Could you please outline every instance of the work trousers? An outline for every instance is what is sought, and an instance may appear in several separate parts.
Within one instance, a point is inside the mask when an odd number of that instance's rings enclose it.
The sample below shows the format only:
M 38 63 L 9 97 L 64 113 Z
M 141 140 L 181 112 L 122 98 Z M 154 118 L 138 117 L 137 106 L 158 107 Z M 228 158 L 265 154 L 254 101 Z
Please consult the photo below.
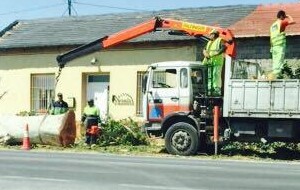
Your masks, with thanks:
M 223 57 L 221 60 L 220 58 L 216 59 L 212 58 L 206 61 L 208 62 L 204 63 L 208 65 L 208 90 L 210 93 L 210 95 L 214 95 L 217 96 L 221 95 L 222 81 L 222 70 L 224 62 L 224 61 Z
M 273 46 L 271 50 L 272 56 L 272 63 L 273 61 L 272 68 L 272 72 L 274 76 L 274 77 L 279 78 L 277 77 L 281 74 L 284 64 L 285 55 L 286 47 L 285 45 L 280 45 L 282 46 Z
M 86 130 L 86 136 L 85 143 L 89 145 L 94 144 L 96 144 L 97 138 L 98 138 L 97 135 L 93 135 L 88 132 L 88 130 L 90 130 L 93 125 L 98 125 L 98 118 L 94 117 L 87 117 L 85 124 Z

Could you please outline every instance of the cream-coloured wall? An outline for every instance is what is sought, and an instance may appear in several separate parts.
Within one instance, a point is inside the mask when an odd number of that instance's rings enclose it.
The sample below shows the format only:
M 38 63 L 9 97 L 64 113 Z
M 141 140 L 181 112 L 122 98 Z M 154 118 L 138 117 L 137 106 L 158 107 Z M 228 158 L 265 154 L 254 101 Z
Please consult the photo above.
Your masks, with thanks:
M 183 60 L 196 60 L 196 47 L 192 46 L 155 48 L 133 49 L 115 49 L 94 53 L 72 61 L 63 69 L 55 92 L 63 92 L 65 100 L 69 97 L 74 97 L 76 101 L 76 107 L 75 111 L 77 119 L 80 119 L 82 110 L 86 103 L 85 96 L 86 91 L 85 82 L 85 78 L 86 74 L 110 73 L 109 114 L 113 119 L 121 119 L 129 117 L 136 118 L 136 96 L 137 72 L 146 70 L 149 64 L 160 61 Z M 0 114 L 12 113 L 13 114 L 23 111 L 30 111 L 30 78 L 31 74 L 48 73 L 57 73 L 58 69 L 54 60 L 58 53 L 53 53 L 12 55 L 0 55 L 0 97 L 3 92 L 8 91 L 0 100 Z M 128 94 L 134 101 L 134 105 L 117 105 L 112 102 L 112 96 L 115 95 L 117 96 L 124 93 Z M 94 66 L 90 62 L 93 57 L 98 60 Z
M 30 75 L 25 74 L 28 73 L 28 69 L 22 69 L 20 70 L 16 70 L 0 71 L 0 96 L 3 95 L 1 99 L 0 100 L 0 113 L 6 113 L 10 114 L 11 113 L 15 114 L 20 112 L 21 111 L 29 111 L 28 109 L 30 106 Z

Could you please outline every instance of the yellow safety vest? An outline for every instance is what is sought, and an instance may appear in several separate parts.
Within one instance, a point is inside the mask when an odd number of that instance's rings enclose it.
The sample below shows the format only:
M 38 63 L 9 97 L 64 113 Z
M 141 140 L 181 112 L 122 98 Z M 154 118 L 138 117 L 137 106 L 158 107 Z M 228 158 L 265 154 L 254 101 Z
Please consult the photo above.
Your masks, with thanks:
M 84 109 L 84 114 L 87 116 L 99 116 L 99 109 L 95 106 L 89 107 L 91 106 L 86 106 Z
M 282 21 L 278 20 L 276 21 L 271 25 L 270 30 L 271 46 L 278 46 L 285 45 L 286 41 L 286 37 L 285 32 L 280 32 L 281 22 Z
M 217 61 L 217 65 L 218 64 L 222 64 L 223 60 L 223 55 L 222 53 L 217 55 L 215 54 L 218 53 L 220 51 L 221 47 L 220 48 L 221 44 L 221 40 L 222 40 L 219 36 L 218 38 L 212 41 L 211 40 L 207 43 L 206 48 L 206 49 L 208 53 L 211 58 L 212 59 Z M 216 63 L 214 60 L 215 64 L 216 64 Z

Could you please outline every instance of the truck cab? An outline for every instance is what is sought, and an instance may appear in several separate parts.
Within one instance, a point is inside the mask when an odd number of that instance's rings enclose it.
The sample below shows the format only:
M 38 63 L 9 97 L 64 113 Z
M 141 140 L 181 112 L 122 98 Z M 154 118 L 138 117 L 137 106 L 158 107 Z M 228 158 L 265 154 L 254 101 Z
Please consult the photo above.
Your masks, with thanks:
M 180 123 L 188 123 L 193 127 L 190 129 L 196 131 L 194 140 L 199 139 L 200 131 L 205 129 L 200 127 L 202 123 L 205 128 L 205 124 L 201 122 L 201 118 L 195 114 L 195 103 L 197 98 L 202 98 L 207 97 L 208 91 L 207 83 L 208 77 L 208 67 L 199 62 L 185 61 L 171 61 L 167 62 L 163 62 L 151 64 L 149 67 L 143 83 L 143 89 L 144 95 L 143 102 L 145 126 L 145 130 L 149 133 L 156 135 L 161 135 L 166 136 L 167 132 L 170 128 L 175 129 L 173 125 Z M 187 141 L 185 145 L 177 145 L 180 146 L 184 146 L 180 149 L 189 149 L 191 141 L 189 139 L 191 134 L 186 133 L 184 128 L 183 130 L 179 130 L 173 134 L 174 138 L 178 138 L 178 141 Z M 199 143 L 197 142 L 194 148 L 192 149 L 197 149 Z
M 195 96 L 207 93 L 207 67 L 200 62 L 176 61 L 165 62 L 155 63 L 150 65 L 145 79 L 143 84 L 144 94 L 144 118 L 147 122 L 146 129 L 153 132 L 156 131 L 161 130 L 161 123 L 165 118 L 180 114 L 188 114 L 193 111 L 192 107 Z

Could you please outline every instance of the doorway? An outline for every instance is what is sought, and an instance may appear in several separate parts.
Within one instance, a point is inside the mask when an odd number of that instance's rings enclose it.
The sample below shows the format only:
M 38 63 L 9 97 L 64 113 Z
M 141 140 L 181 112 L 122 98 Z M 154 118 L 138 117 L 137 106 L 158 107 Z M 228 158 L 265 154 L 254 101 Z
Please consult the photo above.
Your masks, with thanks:
M 93 99 L 96 107 L 100 110 L 100 115 L 101 121 L 106 121 L 108 117 L 109 109 L 109 88 L 110 78 L 109 74 L 101 74 L 93 75 L 95 74 L 91 75 L 87 75 L 87 100 Z

